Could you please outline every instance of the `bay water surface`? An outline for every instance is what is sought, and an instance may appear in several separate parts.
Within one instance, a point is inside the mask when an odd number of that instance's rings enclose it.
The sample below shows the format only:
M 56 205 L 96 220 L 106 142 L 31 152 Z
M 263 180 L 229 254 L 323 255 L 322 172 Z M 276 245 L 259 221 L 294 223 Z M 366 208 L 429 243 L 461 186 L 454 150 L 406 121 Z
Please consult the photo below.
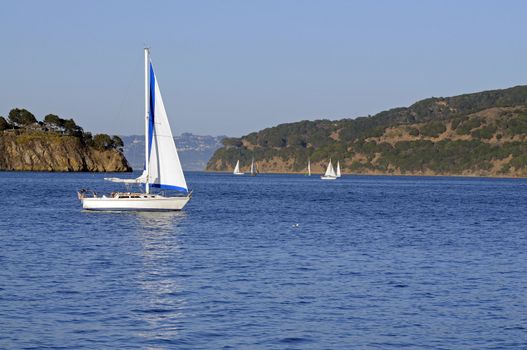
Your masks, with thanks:
M 527 180 L 430 177 L 345 176 L 337 181 L 321 181 L 318 176 L 278 175 L 235 177 L 229 174 L 189 173 L 186 177 L 194 197 L 181 213 L 83 212 L 75 191 L 84 187 L 107 193 L 122 187 L 102 180 L 108 174 L 3 172 L 0 178 L 0 348 L 40 348 L 111 349 L 119 348 L 180 349 L 527 349 Z

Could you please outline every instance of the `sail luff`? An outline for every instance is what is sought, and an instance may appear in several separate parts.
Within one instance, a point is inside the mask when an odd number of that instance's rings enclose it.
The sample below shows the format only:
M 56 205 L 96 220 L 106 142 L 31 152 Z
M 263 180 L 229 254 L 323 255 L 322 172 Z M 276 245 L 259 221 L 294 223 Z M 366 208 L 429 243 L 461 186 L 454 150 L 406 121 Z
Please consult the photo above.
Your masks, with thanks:
M 145 84 L 144 88 L 145 88 L 145 134 L 145 191 L 147 194 L 150 193 L 150 187 L 148 182 L 149 168 L 149 132 L 148 134 L 149 126 L 149 113 L 150 105 L 149 90 L 150 92 L 149 85 L 149 49 L 145 47 L 144 52 L 144 65 L 145 73 L 144 71 Z

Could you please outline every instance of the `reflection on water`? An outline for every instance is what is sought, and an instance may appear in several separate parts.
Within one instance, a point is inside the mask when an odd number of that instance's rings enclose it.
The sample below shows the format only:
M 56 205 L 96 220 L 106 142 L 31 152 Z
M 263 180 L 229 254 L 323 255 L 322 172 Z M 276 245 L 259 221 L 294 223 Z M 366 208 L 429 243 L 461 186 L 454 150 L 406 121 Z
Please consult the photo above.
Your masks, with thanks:
M 178 276 L 178 263 L 181 253 L 181 246 L 179 240 L 179 227 L 186 217 L 185 212 L 137 212 L 133 214 L 136 219 L 136 228 L 138 240 L 143 248 L 140 250 L 142 265 L 138 274 L 138 288 L 143 291 L 141 303 L 142 307 L 134 312 L 138 319 L 148 325 L 136 335 L 148 341 L 169 341 L 178 337 L 178 331 L 182 329 L 182 310 L 185 303 L 182 285 L 175 282 Z
M 180 211 L 169 211 L 165 212 L 133 212 L 133 215 L 137 218 L 137 222 L 140 229 L 151 230 L 157 230 L 161 231 L 166 230 L 166 233 L 175 233 L 175 229 L 187 216 L 186 212 Z

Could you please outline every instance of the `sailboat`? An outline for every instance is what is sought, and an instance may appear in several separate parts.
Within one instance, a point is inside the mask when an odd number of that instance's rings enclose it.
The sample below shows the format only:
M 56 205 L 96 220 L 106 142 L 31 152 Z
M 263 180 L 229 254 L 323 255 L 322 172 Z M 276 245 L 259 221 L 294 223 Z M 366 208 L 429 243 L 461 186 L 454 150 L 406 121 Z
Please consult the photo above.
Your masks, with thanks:
M 84 209 L 93 210 L 153 210 L 168 211 L 181 210 L 191 198 L 179 158 L 158 84 L 150 58 L 149 48 L 144 49 L 145 66 L 145 168 L 142 174 L 136 179 L 104 178 L 109 181 L 119 183 L 145 185 L 145 193 L 121 192 L 114 192 L 110 195 L 97 196 L 94 191 L 90 198 L 87 190 L 79 190 L 78 195 Z M 156 188 L 164 190 L 174 190 L 182 194 L 178 196 L 167 196 L 163 194 L 151 192 L 152 188 Z
M 254 156 L 252 159 L 251 167 L 250 168 L 250 172 L 251 176 L 256 176 L 258 172 L 258 171 L 255 164 L 254 160 Z
M 341 172 L 340 163 L 338 160 L 337 164 L 336 173 L 336 177 L 339 178 L 341 177 Z
M 311 167 L 310 158 L 308 158 L 308 162 L 307 169 L 308 171 L 307 176 L 311 176 Z
M 332 164 L 331 159 L 330 160 L 328 166 L 324 175 L 322 176 L 321 177 L 322 180 L 336 180 L 337 178 L 335 171 Z
M 240 171 L 240 162 L 238 159 L 237 162 L 233 172 L 234 175 L 244 175 L 244 173 Z

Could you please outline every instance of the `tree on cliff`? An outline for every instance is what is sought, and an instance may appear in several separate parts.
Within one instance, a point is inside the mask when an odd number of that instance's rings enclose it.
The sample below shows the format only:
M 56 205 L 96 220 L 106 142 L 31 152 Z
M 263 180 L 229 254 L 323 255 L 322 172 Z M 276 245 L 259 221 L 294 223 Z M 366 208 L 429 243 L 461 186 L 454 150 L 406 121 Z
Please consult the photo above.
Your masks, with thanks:
M 124 143 L 122 139 L 119 136 L 115 135 L 112 138 L 113 147 L 116 148 L 117 148 L 122 151 L 123 146 L 124 148 Z
M 112 147 L 112 140 L 110 136 L 106 134 L 98 134 L 93 137 L 93 142 L 95 147 L 102 150 L 103 149 L 108 149 Z
M 15 108 L 10 111 L 8 117 L 11 123 L 15 125 L 16 126 L 23 126 L 32 124 L 37 123 L 37 121 L 34 115 L 25 109 L 21 109 Z
M 5 118 L 0 116 L 0 131 L 1 131 L 11 128 L 10 124 L 9 124 Z
M 63 119 L 53 114 L 49 114 L 44 117 L 44 123 L 53 129 L 64 132 L 70 135 L 78 136 L 82 136 L 83 132 L 82 127 L 78 126 L 73 119 Z
M 63 126 L 64 120 L 56 115 L 52 114 L 49 114 L 44 117 L 44 123 L 45 123 L 49 126 L 57 128 L 62 128 Z

